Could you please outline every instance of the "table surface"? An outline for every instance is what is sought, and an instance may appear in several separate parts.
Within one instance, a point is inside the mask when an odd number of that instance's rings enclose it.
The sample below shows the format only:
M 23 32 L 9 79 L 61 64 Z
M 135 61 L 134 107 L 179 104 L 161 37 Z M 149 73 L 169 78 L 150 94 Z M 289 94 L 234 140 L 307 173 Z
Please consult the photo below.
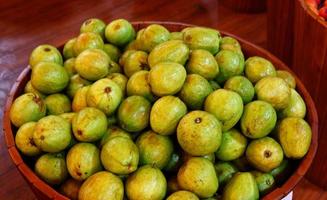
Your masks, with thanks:
M 0 96 L 0 117 L 3 118 L 3 108 L 6 96 L 11 86 L 23 68 L 27 66 L 29 55 L 33 48 L 40 44 L 51 44 L 55 46 L 63 44 L 68 39 L 77 35 L 81 24 L 84 20 L 94 17 L 100 18 L 107 22 L 119 18 L 124 18 L 131 21 L 171 21 L 188 23 L 217 28 L 232 33 L 252 42 L 262 47 L 266 48 L 266 13 L 254 14 L 237 13 L 224 7 L 216 0 L 179 0 L 171 1 L 167 0 L 159 1 L 148 0 L 142 1 L 132 1 L 124 0 L 106 1 L 102 0 L 84 1 L 80 0 L 70 1 L 59 0 L 53 1 L 29 0 L 31 1 L 15 0 L 10 1 L 1 1 L 0 6 Z M 22 199 L 26 200 L 35 199 L 35 197 L 14 165 L 11 160 L 5 146 L 4 137 L 0 136 L 0 197 L 7 200 L 16 199 Z M 327 199 L 327 193 L 304 179 L 296 188 L 293 195 L 293 199 L 307 199 L 308 197 L 316 199 Z M 2 131 L 2 121 L 0 127 Z

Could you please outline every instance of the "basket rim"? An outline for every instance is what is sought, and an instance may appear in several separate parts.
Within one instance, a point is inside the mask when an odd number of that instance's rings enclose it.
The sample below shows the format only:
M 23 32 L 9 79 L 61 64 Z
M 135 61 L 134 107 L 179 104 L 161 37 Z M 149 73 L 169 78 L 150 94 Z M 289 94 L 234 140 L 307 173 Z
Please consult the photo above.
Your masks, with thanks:
M 303 98 L 306 104 L 308 121 L 312 130 L 312 138 L 309 150 L 305 157 L 300 161 L 299 165 L 288 180 L 280 187 L 276 188 L 261 199 L 269 200 L 267 199 L 280 199 L 287 195 L 305 175 L 309 168 L 313 160 L 317 150 L 318 144 L 318 117 L 314 102 L 303 84 L 297 76 L 280 60 L 275 56 L 266 50 L 235 35 L 222 30 L 218 31 L 224 36 L 229 36 L 233 37 L 239 41 L 242 47 L 247 46 L 243 50 L 248 49 L 259 52 L 265 57 L 270 59 L 277 69 L 286 70 L 292 74 L 296 81 L 298 91 Z M 30 67 L 28 65 L 20 74 L 11 88 L 8 96 L 7 97 L 4 109 L 3 124 L 3 130 L 7 148 L 12 160 L 19 171 L 28 182 L 30 186 L 36 187 L 48 197 L 52 199 L 68 199 L 42 180 L 24 163 L 21 155 L 15 144 L 14 137 L 9 116 L 10 109 L 14 99 L 15 94 L 16 94 L 21 82 L 31 71 Z M 159 24 L 164 26 L 168 29 L 177 29 L 181 30 L 182 28 L 195 26 L 195 25 L 177 22 L 161 21 L 136 21 L 132 23 L 134 28 L 138 30 L 152 24 Z M 58 47 L 64 46 L 62 45 Z

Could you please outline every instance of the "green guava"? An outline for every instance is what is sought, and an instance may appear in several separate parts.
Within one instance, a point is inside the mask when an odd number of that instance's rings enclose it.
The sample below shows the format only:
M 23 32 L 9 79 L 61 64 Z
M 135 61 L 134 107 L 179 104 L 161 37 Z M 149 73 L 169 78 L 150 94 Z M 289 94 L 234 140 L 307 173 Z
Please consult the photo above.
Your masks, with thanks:
M 70 78 L 70 81 L 66 89 L 66 92 L 68 96 L 72 99 L 73 99 L 75 95 L 78 90 L 79 89 L 83 87 L 91 84 L 91 82 L 81 77 L 80 75 L 76 74 Z
M 95 18 L 91 18 L 85 21 L 84 21 L 80 29 L 80 33 L 84 33 L 91 32 L 97 34 L 99 34 L 104 40 L 104 34 L 106 26 L 106 25 L 102 20 Z
M 237 93 L 241 96 L 242 99 L 244 104 L 251 102 L 254 97 L 255 92 L 254 87 L 252 84 L 246 77 L 242 76 L 233 76 L 226 81 L 224 85 L 224 89 L 228 89 L 233 91 Z
M 45 62 L 54 63 L 59 65 L 63 65 L 63 60 L 61 55 L 59 51 L 54 46 L 45 44 L 46 45 L 40 45 L 33 50 L 30 56 L 29 60 L 29 64 L 32 70 L 37 64 L 38 64 L 41 62 Z
M 103 51 L 109 56 L 111 60 L 117 63 L 119 60 L 120 55 L 121 57 L 121 51 L 115 46 L 111 44 L 104 44 Z
M 183 199 L 192 200 L 199 200 L 199 199 L 194 193 L 184 190 L 180 191 L 175 192 L 169 196 L 168 195 L 167 200 L 179 200 Z
M 297 91 L 293 89 L 291 89 L 291 94 L 289 103 L 286 108 L 285 108 L 277 113 L 278 114 L 278 118 L 295 117 L 304 118 L 306 114 L 306 106 L 304 101 Z
M 63 50 L 63 54 L 64 58 L 68 60 L 69 59 L 75 57 L 76 53 L 74 51 L 74 46 L 76 42 L 77 38 L 72 38 L 68 40 L 65 44 Z
M 120 137 L 124 137 L 128 139 L 132 139 L 132 138 L 131 134 L 116 126 L 110 126 L 112 127 L 108 128 L 107 132 L 105 133 L 100 141 L 100 147 L 101 147 L 107 143 L 107 142 L 113 138 L 118 136 Z
M 234 76 L 240 75 L 243 73 L 244 67 L 244 61 L 243 57 L 239 54 L 233 51 L 227 50 L 221 50 L 215 57 L 219 67 L 219 73 L 217 77 L 215 79 L 218 83 L 222 83 Z
M 256 56 L 252 57 L 250 57 L 246 60 L 245 65 L 245 74 L 248 79 L 253 83 L 255 83 L 259 81 L 261 79 L 267 76 L 276 76 L 276 71 L 272 63 L 268 60 L 264 58 Z
M 140 30 L 138 35 L 137 40 L 139 43 L 139 48 L 147 52 L 151 52 L 155 47 L 161 43 L 168 41 L 170 38 L 170 32 L 163 26 L 157 24 L 154 24 L 150 25 L 141 31 Z
M 291 73 L 285 70 L 277 70 L 276 72 L 276 76 L 283 79 L 289 86 L 291 88 L 295 89 L 296 85 L 296 83 L 295 79 Z
M 126 90 L 127 96 L 137 95 L 145 97 L 145 98 L 151 102 L 154 102 L 155 100 L 155 96 L 152 94 L 150 85 L 149 80 L 149 72 L 147 71 L 142 70 L 135 73 L 129 78 L 126 86 Z
M 125 96 L 126 92 L 126 87 L 128 79 L 126 76 L 120 73 L 113 73 L 109 74 L 106 78 L 107 78 L 114 81 L 121 89 L 123 96 Z
M 116 45 L 117 46 L 123 46 L 127 44 L 135 38 L 135 31 L 132 25 L 127 20 L 123 19 L 117 19 L 109 23 L 105 29 L 105 36 L 108 41 L 112 44 Z
M 24 91 L 24 93 L 32 93 L 38 96 L 43 99 L 47 96 L 46 95 L 41 93 L 41 92 L 34 88 L 31 82 L 31 80 L 29 80 L 25 86 Z
M 236 166 L 229 162 L 219 161 L 214 165 L 216 172 L 218 180 L 220 186 L 225 186 L 230 180 L 235 173 L 238 172 L 238 168 L 237 170 Z
M 60 93 L 55 93 L 57 94 L 52 94 L 46 97 L 44 100 L 47 110 L 47 114 L 50 115 L 58 115 L 64 113 L 70 112 L 71 110 L 71 102 L 69 98 L 65 95 Z
M 77 74 L 77 72 L 75 68 L 75 64 L 76 58 L 71 58 L 67 59 L 64 63 L 64 67 L 66 70 L 69 76 L 70 77 L 71 77 L 76 74 Z
M 33 139 L 33 134 L 35 129 L 36 123 L 37 122 L 27 122 L 20 127 L 16 133 L 15 138 L 15 143 L 17 147 L 24 155 L 29 156 L 36 156 L 40 154 L 42 152 L 41 151 L 36 145 Z
M 86 32 L 88 33 L 82 33 L 77 37 L 73 47 L 73 50 L 75 54 L 75 58 L 77 56 L 85 50 L 90 49 L 103 49 L 104 45 L 104 43 L 100 35 L 90 32 Z
M 72 110 L 75 112 L 77 112 L 86 107 L 87 107 L 87 103 L 86 98 L 87 93 L 90 87 L 91 86 L 85 86 L 77 90 L 74 96 L 72 103 Z
M 148 54 L 146 52 L 140 51 L 134 51 L 136 52 L 132 52 L 126 59 L 123 68 L 125 73 L 127 77 L 130 77 L 135 73 L 142 70 L 148 70 L 149 68 L 147 58 L 148 58 Z

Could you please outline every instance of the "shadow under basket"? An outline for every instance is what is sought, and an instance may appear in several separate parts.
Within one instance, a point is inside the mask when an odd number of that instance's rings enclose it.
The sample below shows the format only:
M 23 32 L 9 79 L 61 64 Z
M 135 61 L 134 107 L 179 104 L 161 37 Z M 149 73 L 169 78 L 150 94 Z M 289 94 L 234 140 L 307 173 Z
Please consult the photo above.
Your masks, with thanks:
M 297 86 L 297 90 L 303 98 L 307 106 L 307 113 L 306 118 L 312 129 L 312 139 L 309 151 L 305 157 L 297 162 L 293 172 L 287 180 L 268 194 L 267 194 L 261 199 L 269 200 L 280 199 L 288 194 L 303 177 L 309 168 L 315 155 L 317 147 L 318 129 L 318 121 L 316 109 L 312 99 L 302 83 L 286 65 L 277 58 L 267 51 L 231 34 L 221 31 L 222 36 L 231 36 L 237 39 L 240 43 L 245 57 L 256 56 L 261 56 L 271 61 L 277 69 L 286 70 L 290 72 L 295 77 Z M 27 66 L 19 76 L 12 88 L 6 102 L 3 121 L 4 127 L 4 135 L 9 153 L 14 163 L 37 197 L 39 199 L 68 199 L 42 180 L 33 172 L 30 161 L 20 154 L 15 145 L 14 135 L 16 131 L 15 127 L 11 125 L 9 114 L 11 106 L 15 98 L 22 94 L 26 84 L 30 78 L 31 70 Z M 179 23 L 147 21 L 148 22 L 134 22 L 133 25 L 136 30 L 139 30 L 151 24 L 161 24 L 171 31 L 180 31 L 184 28 L 189 27 L 193 25 Z

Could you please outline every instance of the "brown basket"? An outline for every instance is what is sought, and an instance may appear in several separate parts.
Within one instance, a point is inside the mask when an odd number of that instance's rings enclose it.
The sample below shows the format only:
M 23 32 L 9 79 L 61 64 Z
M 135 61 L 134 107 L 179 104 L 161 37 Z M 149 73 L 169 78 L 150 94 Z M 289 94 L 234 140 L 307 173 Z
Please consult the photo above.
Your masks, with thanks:
M 302 178 L 309 168 L 317 150 L 318 126 L 318 120 L 315 106 L 309 94 L 302 83 L 290 70 L 290 69 L 277 58 L 265 50 L 250 43 L 231 34 L 221 31 L 222 35 L 226 35 L 234 37 L 240 42 L 245 56 L 247 57 L 257 55 L 266 58 L 272 62 L 278 70 L 279 69 L 286 70 L 292 73 L 296 80 L 297 85 L 297 89 L 303 98 L 307 106 L 307 114 L 306 119 L 312 127 L 312 139 L 310 149 L 306 156 L 302 159 L 289 179 L 280 187 L 279 187 L 262 198 L 266 200 L 280 199 L 290 192 Z M 20 172 L 39 199 L 68 199 L 62 195 L 48 185 L 34 174 L 34 172 L 24 162 L 21 155 L 18 151 L 15 145 L 13 129 L 9 117 L 9 113 L 13 100 L 22 93 L 25 85 L 29 80 L 31 71 L 29 67 L 26 67 L 18 78 L 12 88 L 6 102 L 3 121 L 4 125 L 4 134 L 10 156 Z M 169 22 L 157 22 L 134 22 L 133 24 L 135 29 L 138 30 L 154 23 L 161 24 L 171 31 L 179 31 L 186 27 L 193 26 L 193 25 Z

